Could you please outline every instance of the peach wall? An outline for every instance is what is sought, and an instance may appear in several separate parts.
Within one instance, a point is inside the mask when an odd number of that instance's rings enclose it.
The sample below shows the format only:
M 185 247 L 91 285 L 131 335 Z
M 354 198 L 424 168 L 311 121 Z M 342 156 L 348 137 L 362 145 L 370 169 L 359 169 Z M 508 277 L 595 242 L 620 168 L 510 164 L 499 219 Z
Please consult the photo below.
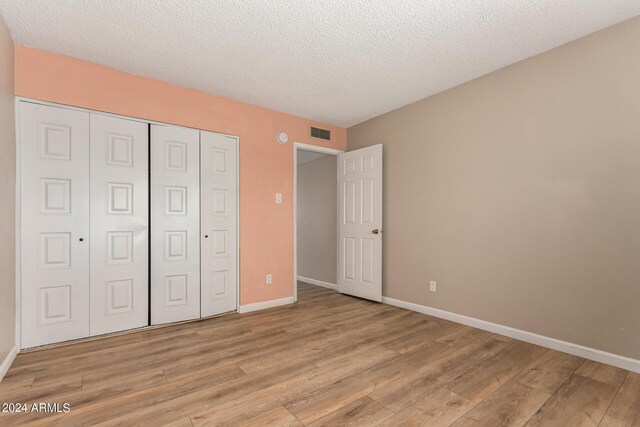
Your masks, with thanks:
M 321 123 L 264 108 L 138 76 L 95 64 L 23 46 L 15 45 L 15 87 L 16 95 L 162 122 L 237 135 L 240 139 L 240 300 L 242 305 L 292 296 L 293 266 L 293 141 L 341 149 L 346 149 L 346 129 Z M 309 138 L 309 126 L 313 124 L 332 130 L 332 143 L 327 143 Z M 289 133 L 289 144 L 279 145 L 275 136 L 282 131 Z M 283 192 L 283 204 L 276 205 L 273 198 L 276 192 Z M 268 286 L 263 283 L 266 273 L 273 273 L 273 284 Z

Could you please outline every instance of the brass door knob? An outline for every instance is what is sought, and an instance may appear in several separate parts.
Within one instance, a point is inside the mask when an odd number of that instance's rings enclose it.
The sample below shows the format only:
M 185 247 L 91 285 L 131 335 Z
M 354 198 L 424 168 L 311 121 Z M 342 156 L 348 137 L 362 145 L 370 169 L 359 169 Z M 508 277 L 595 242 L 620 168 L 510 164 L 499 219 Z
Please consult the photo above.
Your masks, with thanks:
M 379 229 L 376 229 L 372 230 L 372 232 L 375 236 L 376 235 L 380 233 L 380 230 Z

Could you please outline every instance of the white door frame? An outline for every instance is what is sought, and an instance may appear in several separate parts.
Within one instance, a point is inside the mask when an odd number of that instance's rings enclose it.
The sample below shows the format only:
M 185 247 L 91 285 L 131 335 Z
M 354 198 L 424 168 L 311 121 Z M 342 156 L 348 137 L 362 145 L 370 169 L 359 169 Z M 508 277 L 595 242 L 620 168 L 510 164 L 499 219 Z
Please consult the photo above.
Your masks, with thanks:
M 302 143 L 294 142 L 293 157 L 294 176 L 293 195 L 293 259 L 293 292 L 294 302 L 297 302 L 297 222 L 297 166 L 298 150 L 311 151 L 336 156 L 336 162 L 337 160 L 337 155 L 344 153 L 346 151 L 325 147 Z M 336 232 L 336 250 L 338 243 L 338 235 Z M 339 214 L 336 210 L 336 216 Z
M 20 98 L 16 97 L 14 105 L 15 116 L 16 156 L 16 168 L 15 177 L 16 181 L 15 190 L 15 305 L 14 309 L 15 313 L 15 345 L 16 353 L 20 352 L 22 331 L 21 329 L 22 309 L 21 293 L 22 289 L 21 285 L 22 281 L 21 272 L 21 214 L 21 156 L 21 138 L 20 125 L 21 121 L 20 108 Z
M 225 133 L 210 129 L 202 129 L 151 120 L 139 117 L 127 116 L 104 111 L 47 101 L 28 97 L 14 96 L 16 140 L 16 171 L 15 202 L 16 211 L 15 218 L 15 269 L 15 344 L 16 352 L 20 351 L 20 347 L 22 333 L 21 324 L 22 313 L 21 288 L 21 223 L 20 219 L 21 209 L 21 181 L 20 177 L 21 171 L 20 145 L 21 141 L 20 126 L 20 102 L 26 102 L 78 111 L 92 112 L 112 117 L 138 121 L 149 124 L 165 125 L 182 127 L 213 132 L 236 138 L 237 178 L 237 259 L 236 266 L 237 270 L 236 311 L 239 311 L 240 303 L 241 264 L 240 255 L 240 248 L 241 244 L 240 237 L 241 226 L 240 221 L 240 140 L 239 136 Z M 295 170 L 295 152 L 294 154 L 294 172 Z M 128 332 L 134 332 L 141 329 L 135 329 Z M 321 148 L 309 145 L 309 147 Z M 154 326 L 147 326 L 148 329 Z

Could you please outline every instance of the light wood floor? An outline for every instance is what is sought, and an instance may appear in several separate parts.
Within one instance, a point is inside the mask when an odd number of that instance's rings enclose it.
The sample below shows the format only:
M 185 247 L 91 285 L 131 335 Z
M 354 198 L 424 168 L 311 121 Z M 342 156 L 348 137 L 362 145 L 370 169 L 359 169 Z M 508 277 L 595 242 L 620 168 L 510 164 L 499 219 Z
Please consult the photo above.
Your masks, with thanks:
M 171 425 L 175 426 L 226 425 L 257 426 L 339 425 L 350 424 L 366 426 L 454 425 L 605 426 L 640 426 L 640 375 L 421 314 L 345 296 L 323 288 L 300 283 L 298 304 L 249 314 L 228 316 L 19 355 L 0 387 L 0 402 L 27 402 L 70 403 L 70 414 L 0 414 L 0 426 L 27 423 L 38 425 Z

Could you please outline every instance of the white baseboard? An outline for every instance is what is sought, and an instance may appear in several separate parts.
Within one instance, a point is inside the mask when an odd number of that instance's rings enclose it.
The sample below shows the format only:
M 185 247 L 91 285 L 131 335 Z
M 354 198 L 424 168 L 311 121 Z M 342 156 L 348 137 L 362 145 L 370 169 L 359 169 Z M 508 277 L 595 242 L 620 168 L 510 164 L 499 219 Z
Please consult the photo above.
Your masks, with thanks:
M 332 283 L 322 281 L 301 276 L 297 276 L 297 280 L 300 281 L 314 285 L 324 287 L 329 289 L 336 290 L 338 289 L 337 285 Z
M 628 370 L 633 372 L 640 373 L 640 360 L 630 358 L 568 342 L 548 337 L 506 326 L 426 306 L 386 297 L 382 297 L 382 302 L 391 305 L 459 323 L 476 328 L 506 336 L 516 339 L 602 363 Z
M 254 311 L 266 309 L 280 306 L 294 303 L 294 297 L 287 297 L 285 298 L 244 305 L 240 305 L 238 309 L 238 313 L 246 313 Z
M 19 351 L 19 349 L 17 345 L 15 345 L 9 352 L 7 356 L 5 358 L 0 365 L 0 383 L 8 371 L 15 358 Z

